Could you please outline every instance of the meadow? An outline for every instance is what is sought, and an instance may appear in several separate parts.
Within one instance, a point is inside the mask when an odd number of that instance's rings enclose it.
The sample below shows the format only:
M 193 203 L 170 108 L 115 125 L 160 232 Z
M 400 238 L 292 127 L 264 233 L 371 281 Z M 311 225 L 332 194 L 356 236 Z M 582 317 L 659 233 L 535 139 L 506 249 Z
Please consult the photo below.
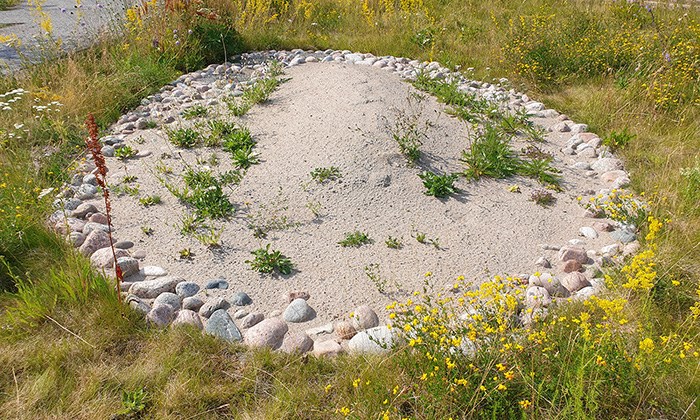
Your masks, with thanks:
M 126 10 L 123 31 L 105 34 L 92 48 L 62 56 L 50 56 L 52 39 L 47 39 L 46 62 L 0 78 L 0 215 L 0 413 L 11 418 L 433 418 L 699 418 L 700 385 L 700 129 L 700 11 L 694 6 L 612 1 L 569 1 L 339 0 L 199 0 L 161 3 L 153 0 Z M 625 160 L 636 196 L 643 196 L 651 208 L 643 219 L 642 252 L 607 273 L 608 295 L 564 306 L 527 330 L 512 323 L 522 286 L 514 279 L 497 276 L 474 291 L 456 277 L 457 296 L 434 296 L 427 287 L 408 300 L 390 305 L 392 324 L 406 332 L 407 341 L 384 357 L 342 356 L 329 360 L 235 347 L 185 328 L 161 330 L 147 326 L 143 319 L 120 305 L 112 286 L 44 224 L 51 211 L 51 195 L 41 195 L 43 189 L 60 186 L 85 153 L 85 117 L 92 112 L 102 130 L 177 75 L 225 60 L 246 50 L 291 49 L 344 49 L 438 61 L 481 81 L 507 78 L 513 87 L 586 124 Z M 480 313 L 467 323 L 453 322 L 462 307 L 478 308 Z M 610 212 L 620 212 L 622 202 L 602 205 Z M 480 345 L 465 350 L 462 336 Z

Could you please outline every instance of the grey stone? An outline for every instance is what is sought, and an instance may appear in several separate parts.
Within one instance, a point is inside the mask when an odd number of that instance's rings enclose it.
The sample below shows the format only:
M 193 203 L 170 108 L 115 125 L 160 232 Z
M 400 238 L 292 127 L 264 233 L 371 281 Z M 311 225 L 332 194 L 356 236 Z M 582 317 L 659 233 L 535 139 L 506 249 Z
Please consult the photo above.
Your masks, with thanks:
M 565 246 L 560 249 L 558 254 L 560 261 L 564 262 L 568 260 L 575 260 L 583 264 L 588 260 L 588 258 L 584 249 L 580 247 L 574 246 Z
M 619 253 L 620 249 L 620 248 L 619 244 L 612 244 L 602 247 L 600 250 L 601 254 L 609 256 L 615 255 Z
M 157 279 L 138 282 L 134 283 L 129 292 L 141 298 L 155 298 L 161 294 L 167 292 L 173 292 L 177 284 L 185 280 L 181 279 L 183 278 L 166 276 Z
M 240 342 L 242 339 L 241 333 L 228 313 L 225 309 L 218 309 L 212 313 L 207 322 L 204 331 L 209 334 L 221 339 L 232 343 L 235 342 Z
M 540 307 L 547 306 L 551 304 L 552 300 L 548 291 L 544 287 L 536 286 L 530 286 L 526 291 L 526 305 L 531 308 L 535 308 Z
M 108 234 L 103 231 L 98 230 L 91 232 L 86 236 L 85 240 L 78 250 L 85 256 L 91 256 L 94 252 L 98 250 L 109 246 L 110 242 Z
M 237 292 L 231 297 L 230 302 L 232 304 L 236 306 L 244 306 L 248 305 L 252 303 L 252 299 L 244 292 Z
M 83 229 L 83 233 L 88 234 L 93 231 L 96 230 L 100 230 L 104 232 L 110 232 L 110 229 L 108 225 L 104 224 L 96 223 L 92 222 L 88 222 L 84 225 Z
M 630 243 L 636 240 L 636 234 L 626 229 L 619 229 L 610 233 L 611 238 L 624 244 Z
M 199 292 L 200 288 L 196 283 L 190 282 L 182 282 L 177 284 L 175 290 L 177 295 L 184 299 L 185 298 L 193 296 Z
M 191 325 L 195 327 L 200 330 L 204 328 L 201 319 L 197 313 L 191 310 L 183 309 L 178 312 L 176 317 L 171 326 L 174 327 L 185 325 Z
M 247 315 L 248 317 L 249 312 L 244 309 L 239 309 L 233 314 L 233 318 L 236 319 L 241 319 L 246 317 Z
M 542 256 L 536 261 L 535 265 L 545 268 L 551 268 L 551 264 L 549 260 L 546 257 Z
M 154 306 L 159 305 L 166 305 L 170 306 L 173 310 L 173 312 L 180 310 L 181 306 L 181 302 L 180 298 L 177 294 L 170 292 L 164 292 L 156 297 L 153 303 Z
M 637 253 L 641 247 L 639 243 L 640 242 L 634 241 L 625 245 L 622 252 L 623 256 L 625 256 L 632 255 Z
M 83 184 L 87 184 L 95 186 L 99 185 L 98 184 L 97 180 L 95 175 L 90 173 L 91 174 L 87 174 L 83 177 L 82 182 Z
M 591 286 L 584 273 L 577 272 L 571 272 L 566 275 L 561 279 L 561 283 L 569 292 L 573 293 L 579 290 L 584 287 Z
M 135 244 L 131 241 L 126 240 L 124 241 L 118 241 L 115 245 L 114 244 L 115 248 L 124 249 L 131 249 L 134 245 Z
M 311 308 L 305 300 L 301 298 L 297 298 L 288 305 L 283 314 L 284 319 L 288 322 L 297 323 L 305 322 L 311 320 L 316 316 L 316 312 Z
M 152 309 L 148 313 L 146 316 L 147 321 L 156 326 L 161 328 L 166 326 L 172 321 L 174 312 L 170 306 L 166 305 L 154 305 Z
M 141 260 L 145 258 L 146 256 L 146 251 L 144 250 L 138 250 L 134 252 L 132 256 L 137 259 Z
M 97 192 L 98 191 L 96 186 L 89 184 L 82 184 L 78 189 L 77 194 L 78 198 L 82 199 L 83 200 L 93 198 Z
M 158 277 L 167 275 L 167 271 L 161 267 L 157 266 L 144 266 L 142 270 L 144 275 L 147 276 Z
M 603 173 L 623 169 L 623 164 L 619 159 L 613 158 L 600 158 L 590 165 L 592 169 L 599 173 Z
M 560 284 L 559 280 L 555 277 L 548 273 L 542 273 L 538 276 L 534 275 L 529 276 L 528 283 L 531 286 L 536 286 L 545 288 L 550 295 L 552 295 L 556 293 Z
M 268 347 L 274 350 L 279 348 L 282 344 L 285 335 L 288 330 L 287 324 L 282 320 L 278 318 L 272 318 L 261 321 L 246 331 L 245 338 L 245 343 L 250 346 L 255 347 Z
M 73 217 L 68 217 L 70 218 L 65 218 L 57 222 L 55 226 L 56 231 L 62 234 L 68 234 L 72 232 L 82 232 L 86 223 L 86 222 L 80 219 Z M 90 232 L 84 232 L 86 235 Z
M 253 313 L 251 313 L 242 318 L 241 325 L 242 328 L 250 328 L 264 320 L 264 314 L 257 312 Z
M 313 336 L 317 335 L 330 334 L 334 331 L 334 327 L 333 323 L 329 323 L 320 326 L 308 329 L 305 331 L 307 335 Z
M 321 342 L 315 342 L 313 346 L 313 355 L 317 357 L 326 357 L 335 356 L 339 354 L 343 353 L 343 348 L 338 343 L 333 340 L 329 340 Z
M 598 237 L 598 234 L 594 228 L 585 226 L 586 227 L 582 227 L 579 229 L 579 233 L 583 236 L 590 239 L 594 239 Z
M 139 298 L 133 295 L 127 295 L 125 302 L 134 310 L 144 315 L 148 314 L 151 309 L 150 305 Z
M 183 309 L 186 309 L 194 311 L 199 311 L 201 307 L 202 307 L 204 303 L 201 298 L 200 298 L 196 296 L 190 296 L 192 297 L 187 297 L 183 299 L 182 304 Z
M 106 247 L 96 251 L 92 254 L 90 258 L 92 265 L 98 268 L 105 268 L 105 269 L 114 267 L 114 257 L 116 256 L 117 260 L 120 258 L 129 256 L 128 251 L 124 250 L 115 249 L 113 254 L 111 247 Z
M 587 300 L 596 294 L 596 293 L 595 289 L 591 286 L 586 286 L 588 287 L 584 287 L 576 292 L 574 296 L 575 299 L 583 301 Z
M 199 313 L 200 317 L 208 318 L 216 311 L 221 309 L 226 310 L 230 307 L 229 302 L 223 298 L 219 297 L 220 298 L 215 298 L 208 301 L 200 308 Z
M 357 331 L 360 331 L 379 326 L 379 320 L 377 315 L 368 305 L 363 305 L 356 308 L 353 312 L 351 319 L 353 325 Z
M 303 354 L 310 351 L 314 346 L 314 342 L 305 332 L 300 332 L 295 334 L 291 334 L 285 337 L 280 350 L 286 353 L 294 353 Z
M 211 280 L 206 284 L 205 289 L 217 289 L 224 290 L 228 289 L 229 285 L 227 281 L 222 278 Z
M 75 247 L 79 247 L 84 243 L 85 239 L 86 236 L 82 233 L 78 232 L 71 232 L 68 238 L 69 242 Z
M 101 153 L 106 157 L 114 157 L 115 155 L 115 148 L 112 146 L 106 145 L 101 148 Z
M 121 270 L 124 277 L 128 277 L 139 272 L 139 263 L 137 259 L 130 257 L 126 256 L 124 257 L 120 257 L 117 259 L 117 263 Z
M 92 213 L 97 213 L 98 211 L 95 205 L 88 203 L 81 203 L 77 208 L 71 212 L 71 216 L 77 218 L 85 218 L 87 214 Z
M 349 340 L 348 345 L 350 353 L 366 353 L 377 354 L 389 352 L 394 344 L 395 338 L 393 332 L 386 326 L 379 326 L 362 331 L 356 334 L 353 338 Z

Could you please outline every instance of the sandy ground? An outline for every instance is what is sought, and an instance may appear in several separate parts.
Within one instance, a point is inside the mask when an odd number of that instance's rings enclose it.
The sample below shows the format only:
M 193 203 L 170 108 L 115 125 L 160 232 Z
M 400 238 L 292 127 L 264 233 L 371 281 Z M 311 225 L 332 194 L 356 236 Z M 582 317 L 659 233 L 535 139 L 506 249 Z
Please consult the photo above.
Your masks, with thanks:
M 251 167 L 240 185 L 232 189 L 229 196 L 238 209 L 234 217 L 224 225 L 221 249 L 208 249 L 193 238 L 181 236 L 178 223 L 186 208 L 157 181 L 155 167 L 159 162 L 173 168 L 176 180 L 188 165 L 197 167 L 197 156 L 207 158 L 214 150 L 203 148 L 192 150 L 173 149 L 160 129 L 133 133 L 126 142 L 141 150 L 153 151 L 153 155 L 124 163 L 108 158 L 113 180 L 136 174 L 142 195 L 159 194 L 164 203 L 144 209 L 133 196 L 113 199 L 113 215 L 118 238 L 136 241 L 135 249 L 148 252 L 142 265 L 160 265 L 174 274 L 203 285 L 215 277 L 226 277 L 231 289 L 208 294 L 223 297 L 245 290 L 254 301 L 246 310 L 267 313 L 286 308 L 285 292 L 303 289 L 311 294 L 309 302 L 319 316 L 303 326 L 307 328 L 346 316 L 356 305 L 367 304 L 382 314 L 386 304 L 424 286 L 427 272 L 433 273 L 429 280 L 436 291 L 448 289 L 459 275 L 476 282 L 494 274 L 505 275 L 536 272 L 535 261 L 544 253 L 538 244 L 548 243 L 561 245 L 578 236 L 579 227 L 587 225 L 575 196 L 601 186 L 568 168 L 559 149 L 572 133 L 552 133 L 541 147 L 555 154 L 554 164 L 563 171 L 565 192 L 556 194 L 556 204 L 546 209 L 529 201 L 530 191 L 539 185 L 530 179 L 486 180 L 469 183 L 462 177 L 456 183 L 462 192 L 446 200 L 427 196 L 418 174 L 423 168 L 443 173 L 463 171 L 460 154 L 469 144 L 468 125 L 444 113 L 444 106 L 428 95 L 419 105 L 409 106 L 408 99 L 416 90 L 393 74 L 365 66 L 338 64 L 309 64 L 285 70 L 288 81 L 282 84 L 266 104 L 258 105 L 238 121 L 251 128 L 263 163 Z M 420 167 L 409 167 L 387 129 L 396 119 L 397 111 L 410 114 L 422 106 L 422 119 L 430 122 Z M 244 262 L 251 257 L 250 251 L 268 243 L 294 261 L 295 273 L 280 278 L 257 274 Z M 285 219 L 290 227 L 270 232 L 267 239 L 255 239 L 249 223 Z M 316 167 L 338 166 L 343 178 L 319 186 L 308 175 Z M 347 231 L 365 231 L 375 242 L 358 248 L 342 248 L 338 243 Z M 383 294 L 365 273 L 365 266 L 379 264 L 378 273 L 387 283 Z M 428 238 L 439 238 L 440 249 L 415 241 L 415 232 L 424 232 Z M 213 170 L 219 172 L 232 168 L 225 151 L 217 150 L 221 164 Z M 384 242 L 390 236 L 402 239 L 403 249 L 389 249 Z M 179 260 L 177 251 L 189 247 L 195 255 L 192 261 Z M 598 248 L 611 242 L 602 238 L 587 241 L 586 248 Z M 308 203 L 323 207 L 318 218 L 310 211 Z M 147 237 L 140 227 L 151 226 L 156 233 Z M 519 184 L 523 193 L 508 192 L 508 186 Z M 163 150 L 175 156 L 160 160 Z M 537 119 L 550 125 L 554 120 Z

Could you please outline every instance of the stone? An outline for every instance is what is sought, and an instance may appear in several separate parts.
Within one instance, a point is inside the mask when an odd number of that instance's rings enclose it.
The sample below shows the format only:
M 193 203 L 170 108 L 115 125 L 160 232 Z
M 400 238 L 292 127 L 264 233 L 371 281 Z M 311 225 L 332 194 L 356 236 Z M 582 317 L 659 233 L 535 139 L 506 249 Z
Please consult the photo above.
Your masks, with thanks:
M 283 314 L 284 319 L 288 322 L 297 323 L 305 322 L 312 319 L 317 315 L 313 308 L 310 307 L 306 300 L 301 298 L 297 298 L 288 305 Z
M 146 280 L 134 283 L 130 289 L 129 292 L 141 298 L 156 298 L 161 294 L 167 292 L 174 292 L 176 285 L 184 279 L 177 277 L 169 277 L 167 276 L 152 280 Z
M 55 225 L 55 230 L 62 234 L 68 234 L 72 232 L 82 232 L 86 223 L 87 222 L 77 218 L 71 217 L 58 221 Z M 84 232 L 86 235 L 90 232 Z
M 233 319 L 241 319 L 246 317 L 249 313 L 249 312 L 244 309 L 238 309 L 233 315 Z
M 68 237 L 69 243 L 70 243 L 75 247 L 79 247 L 84 243 L 86 235 L 82 233 L 78 232 L 71 232 Z
M 209 318 L 215 311 L 223 309 L 223 310 L 227 310 L 230 306 L 229 302 L 223 298 L 219 297 L 220 298 L 215 298 L 208 301 L 201 307 L 199 311 L 199 315 L 204 318 Z
M 164 269 L 158 266 L 144 266 L 142 269 L 144 276 L 159 277 L 164 276 L 168 274 L 168 272 Z
M 612 183 L 618 179 L 619 178 L 629 178 L 629 177 L 626 171 L 622 170 L 615 170 L 611 171 L 605 172 L 604 173 L 600 175 L 601 180 L 605 183 L 607 184 Z
M 106 215 L 98 212 L 98 213 L 91 214 L 88 219 L 89 222 L 107 225 L 109 221 Z M 123 248 L 126 249 L 128 248 Z
M 127 256 L 117 258 L 117 264 L 120 268 L 124 277 L 128 277 L 135 274 L 139 272 L 139 262 L 134 258 Z M 119 250 L 120 251 L 127 251 L 120 249 L 115 249 L 115 251 Z
M 190 296 L 192 297 L 187 297 L 182 300 L 182 308 L 194 311 L 199 311 L 201 307 L 202 307 L 204 303 L 202 299 L 196 296 Z
M 564 273 L 569 273 L 577 271 L 579 271 L 582 269 L 582 265 L 579 261 L 573 260 L 568 260 L 563 263 L 562 268 L 561 268 Z
M 578 300 L 584 301 L 589 299 L 596 294 L 596 292 L 594 288 L 590 286 L 586 286 L 588 287 L 584 287 L 575 293 L 574 297 L 577 301 Z
M 538 276 L 534 275 L 529 276 L 528 281 L 528 285 L 542 287 L 546 289 L 550 295 L 554 295 L 558 290 L 560 284 L 558 279 L 549 273 L 542 273 Z M 472 310 L 472 315 L 479 312 L 475 310 Z
M 575 169 L 582 170 L 586 171 L 591 169 L 590 164 L 586 162 L 577 162 L 573 164 L 573 166 Z
M 242 341 L 241 333 L 228 313 L 225 309 L 218 309 L 212 313 L 208 320 L 204 329 L 206 333 L 221 339 L 232 343 Z
M 200 330 L 204 328 L 201 319 L 197 313 L 193 310 L 183 309 L 178 312 L 176 316 L 171 325 L 171 327 L 175 327 L 185 325 L 191 325 L 195 327 Z
M 97 213 L 98 211 L 95 205 L 88 203 L 81 203 L 76 209 L 71 212 L 71 216 L 77 218 L 81 218 L 79 219 L 85 218 L 87 214 L 92 213 Z
M 362 331 L 357 333 L 353 338 L 349 340 L 348 345 L 350 353 L 366 353 L 375 354 L 388 353 L 394 344 L 395 338 L 391 330 L 386 326 L 379 326 Z
M 286 297 L 287 303 L 291 303 L 294 300 L 300 298 L 306 300 L 308 300 L 310 297 L 309 293 L 302 291 L 294 290 L 296 291 L 291 291 L 287 292 Z
M 614 226 L 610 223 L 606 222 L 595 222 L 591 225 L 596 231 L 601 232 L 610 232 L 614 230 Z
M 612 256 L 618 254 L 620 250 L 620 248 L 619 244 L 613 244 L 602 247 L 600 250 L 601 255 Z
M 151 309 L 150 305 L 139 298 L 133 295 L 127 295 L 125 301 L 130 307 L 132 309 L 144 315 L 148 314 Z
M 635 254 L 639 251 L 641 247 L 639 243 L 636 241 L 634 241 L 627 244 L 623 247 L 622 254 L 623 256 L 627 256 Z
M 625 244 L 632 242 L 636 240 L 636 234 L 626 229 L 619 229 L 610 233 L 610 237 L 615 240 Z
M 91 222 L 86 222 L 82 230 L 84 234 L 88 234 L 93 231 L 96 230 L 100 230 L 106 233 L 111 231 L 110 227 L 108 225 L 99 223 Z
M 77 198 L 72 198 L 68 200 L 66 200 L 63 204 L 63 206 L 65 210 L 70 211 L 75 210 L 82 202 L 82 200 Z
M 584 249 L 580 247 L 576 246 L 563 246 L 559 251 L 558 256 L 560 261 L 564 262 L 570 260 L 575 260 L 583 264 L 588 260 L 588 258 Z
M 175 289 L 175 293 L 182 299 L 193 296 L 199 292 L 200 288 L 196 283 L 190 282 L 185 281 L 177 284 Z
M 343 348 L 338 343 L 333 340 L 329 340 L 321 342 L 315 342 L 313 345 L 313 350 L 312 354 L 317 357 L 330 357 L 339 355 L 343 352 Z
M 379 324 L 379 320 L 377 315 L 368 305 L 363 305 L 356 308 L 351 316 L 351 321 L 354 328 L 358 331 L 366 330 L 367 329 L 377 327 Z
M 535 262 L 535 265 L 545 268 L 551 268 L 551 264 L 549 260 L 546 257 L 542 256 Z
M 344 340 L 348 340 L 352 338 L 357 332 L 351 322 L 345 321 L 337 321 L 334 326 L 334 330 L 338 338 Z
M 94 197 L 98 190 L 96 186 L 89 184 L 82 184 L 78 189 L 76 193 L 77 197 L 82 200 L 85 200 L 90 199 Z
M 227 281 L 222 278 L 211 280 L 206 284 L 205 289 L 215 289 L 224 290 L 228 289 L 229 285 Z
M 530 286 L 526 291 L 526 305 L 531 308 L 537 308 L 547 306 L 551 304 L 552 300 L 548 291 L 544 287 L 538 286 Z
M 170 306 L 173 310 L 173 312 L 180 310 L 181 306 L 181 302 L 180 298 L 177 294 L 170 292 L 164 292 L 157 296 L 152 305 L 166 305 Z
M 596 239 L 598 236 L 598 234 L 594 228 L 586 226 L 579 228 L 579 234 L 583 236 L 590 239 Z
M 152 309 L 148 313 L 146 316 L 146 320 L 150 323 L 156 326 L 161 328 L 166 326 L 170 323 L 173 318 L 174 311 L 170 306 L 166 305 L 154 305 Z
M 587 132 L 589 128 L 587 124 L 584 124 L 581 123 L 577 124 L 572 124 L 571 127 L 571 131 L 574 133 L 582 133 Z
M 236 292 L 230 299 L 230 303 L 236 306 L 244 306 L 248 305 L 252 303 L 252 299 L 244 292 Z
M 115 248 L 123 249 L 127 249 L 125 250 L 131 249 L 134 245 L 135 244 L 131 241 L 127 241 L 129 240 L 125 241 L 118 241 L 115 245 L 114 244 Z
M 584 240 L 576 238 L 568 241 L 568 244 L 572 246 L 577 246 L 581 247 L 585 245 L 586 244 L 585 240 Z
M 595 171 L 599 173 L 603 173 L 612 171 L 617 170 L 623 170 L 623 163 L 619 159 L 613 158 L 600 158 L 592 163 L 591 168 Z
M 137 259 L 141 260 L 145 259 L 146 255 L 146 251 L 144 250 L 138 250 L 134 252 L 132 256 Z
M 577 272 L 569 273 L 561 279 L 561 283 L 568 291 L 572 293 L 576 292 L 586 286 L 591 286 L 584 273 Z
M 298 332 L 300 333 L 291 334 L 285 337 L 280 350 L 286 353 L 292 353 L 303 354 L 310 351 L 314 346 L 314 342 L 307 334 L 303 332 Z
M 246 331 L 244 342 L 251 347 L 267 347 L 274 350 L 279 348 L 282 345 L 284 337 L 288 330 L 287 324 L 282 320 L 278 318 L 269 318 L 258 323 Z
M 115 148 L 112 146 L 106 145 L 101 148 L 101 153 L 106 157 L 114 157 L 115 155 Z
M 269 318 L 277 318 L 281 316 L 282 316 L 282 311 L 278 310 L 272 310 L 268 315 Z
M 248 314 L 242 318 L 241 325 L 242 328 L 250 328 L 262 321 L 264 320 L 264 314 L 257 312 L 253 313 Z M 234 317 L 235 319 L 235 314 Z
M 333 322 L 316 327 L 310 328 L 305 331 L 307 335 L 314 336 L 319 335 L 330 334 L 333 332 L 334 328 Z
M 553 132 L 570 132 L 571 130 L 567 122 L 558 122 L 548 128 L 548 131 Z
M 115 249 L 113 254 L 111 247 L 106 247 L 96 251 L 91 255 L 90 260 L 93 266 L 100 268 L 108 269 L 114 267 L 114 257 L 116 256 L 117 260 L 122 257 L 129 257 L 128 251 L 124 250 Z

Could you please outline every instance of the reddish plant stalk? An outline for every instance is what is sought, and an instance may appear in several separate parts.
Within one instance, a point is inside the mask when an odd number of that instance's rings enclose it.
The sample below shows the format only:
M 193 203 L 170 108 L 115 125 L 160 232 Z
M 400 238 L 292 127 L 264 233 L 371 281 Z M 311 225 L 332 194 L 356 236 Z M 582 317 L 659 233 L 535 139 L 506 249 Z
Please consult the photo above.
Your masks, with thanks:
M 123 279 L 123 272 L 118 264 L 112 234 L 111 211 L 111 203 L 109 193 L 106 182 L 107 169 L 104 156 L 102 153 L 98 135 L 99 130 L 94 117 L 90 112 L 85 123 L 87 127 L 89 135 L 85 140 L 87 148 L 92 155 L 96 167 L 95 176 L 98 184 L 102 190 L 105 203 L 105 211 L 107 219 L 108 231 L 107 233 L 109 238 L 116 275 L 116 286 L 118 299 L 121 304 L 121 283 Z

